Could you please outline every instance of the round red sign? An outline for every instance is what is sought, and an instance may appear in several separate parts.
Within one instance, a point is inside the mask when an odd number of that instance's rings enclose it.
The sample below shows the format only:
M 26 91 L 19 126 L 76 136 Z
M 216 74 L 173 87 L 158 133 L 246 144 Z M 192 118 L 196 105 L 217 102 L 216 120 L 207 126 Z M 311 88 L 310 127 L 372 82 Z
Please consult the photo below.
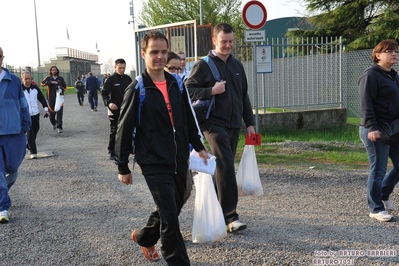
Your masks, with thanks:
M 250 28 L 250 29 L 257 30 L 261 28 L 265 25 L 267 18 L 267 12 L 265 7 L 262 3 L 258 1 L 253 0 L 248 2 L 244 5 L 244 7 L 242 13 L 242 17 L 244 22 L 246 26 Z

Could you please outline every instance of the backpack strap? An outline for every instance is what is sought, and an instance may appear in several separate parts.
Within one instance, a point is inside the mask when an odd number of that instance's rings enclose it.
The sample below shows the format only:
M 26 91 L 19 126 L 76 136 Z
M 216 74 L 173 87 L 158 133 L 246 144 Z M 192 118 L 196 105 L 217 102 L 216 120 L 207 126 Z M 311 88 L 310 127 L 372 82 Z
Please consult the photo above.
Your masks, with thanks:
M 214 79 L 218 82 L 221 80 L 219 71 L 218 70 L 213 60 L 208 55 L 203 58 L 202 58 L 208 65 L 213 75 Z M 205 119 L 208 119 L 211 111 L 215 102 L 215 96 L 214 94 L 211 98 L 205 117 Z
M 138 125 L 140 125 L 141 117 L 141 110 L 145 97 L 146 89 L 145 91 L 142 75 L 140 75 L 136 77 L 137 83 L 135 87 L 136 90 L 140 89 L 139 90 L 139 98 L 138 115 Z

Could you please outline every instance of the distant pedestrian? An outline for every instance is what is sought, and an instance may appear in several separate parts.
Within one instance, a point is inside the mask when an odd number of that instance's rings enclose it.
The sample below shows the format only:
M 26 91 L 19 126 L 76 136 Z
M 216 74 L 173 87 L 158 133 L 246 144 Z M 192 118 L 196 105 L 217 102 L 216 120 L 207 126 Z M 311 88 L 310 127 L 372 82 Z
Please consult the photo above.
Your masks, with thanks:
M 78 102 L 81 107 L 82 105 L 83 107 L 84 103 L 85 85 L 83 81 L 81 81 L 81 78 L 82 77 L 78 76 L 76 81 L 74 85 L 75 88 L 77 93 Z
M 115 138 L 116 133 L 118 120 L 120 112 L 120 108 L 125 90 L 132 81 L 131 77 L 125 74 L 126 65 L 126 61 L 123 59 L 116 59 L 115 62 L 115 73 L 107 78 L 106 82 L 102 90 L 102 96 L 104 105 L 108 107 L 108 115 L 110 123 L 110 131 L 108 147 L 108 151 L 110 160 L 114 160 L 115 152 L 114 154 Z
M 18 169 L 22 162 L 26 153 L 26 138 L 25 134 L 31 126 L 31 120 L 29 112 L 29 107 L 22 89 L 20 78 L 10 73 L 8 69 L 0 67 L 0 86 L 1 90 L 0 97 L 0 223 L 9 223 L 9 209 L 11 206 L 11 200 L 9 194 L 9 190 L 16 180 L 18 175 Z M 4 56 L 2 48 L 0 48 L 0 66 L 2 65 Z
M 62 133 L 63 129 L 63 104 L 57 112 L 54 110 L 56 99 L 56 94 L 58 90 L 62 96 L 67 87 L 65 81 L 63 77 L 59 76 L 59 69 L 55 66 L 51 66 L 49 70 L 49 75 L 43 79 L 40 86 L 47 86 L 47 95 L 48 107 L 50 112 L 49 119 L 53 127 L 53 130 L 58 130 L 58 133 Z
M 100 90 L 100 88 L 98 84 L 98 79 L 94 76 L 93 76 L 92 72 L 90 72 L 88 73 L 88 77 L 86 80 L 86 88 L 88 92 L 88 100 L 92 111 L 93 111 L 97 112 L 98 100 L 98 93 Z
M 27 148 L 30 152 L 30 158 L 33 159 L 37 158 L 37 151 L 36 140 L 37 134 L 40 128 L 39 122 L 40 118 L 39 101 L 43 108 L 45 113 L 45 117 L 48 117 L 49 114 L 46 100 L 43 94 L 37 85 L 31 84 L 32 77 L 31 73 L 27 71 L 23 71 L 21 75 L 22 84 L 22 88 L 29 107 L 29 111 L 32 123 L 31 127 L 27 133 L 26 132 L 27 138 Z

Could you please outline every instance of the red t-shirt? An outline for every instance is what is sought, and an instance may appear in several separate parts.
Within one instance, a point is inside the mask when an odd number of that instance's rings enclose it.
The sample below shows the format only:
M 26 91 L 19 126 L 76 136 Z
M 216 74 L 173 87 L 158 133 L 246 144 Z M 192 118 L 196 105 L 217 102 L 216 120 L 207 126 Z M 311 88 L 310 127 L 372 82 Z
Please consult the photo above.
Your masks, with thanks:
M 165 79 L 164 81 L 160 82 L 155 82 L 154 80 L 154 83 L 158 89 L 162 92 L 169 114 L 172 125 L 174 126 L 173 118 L 172 114 L 172 110 L 170 102 L 169 97 L 167 90 L 167 83 Z

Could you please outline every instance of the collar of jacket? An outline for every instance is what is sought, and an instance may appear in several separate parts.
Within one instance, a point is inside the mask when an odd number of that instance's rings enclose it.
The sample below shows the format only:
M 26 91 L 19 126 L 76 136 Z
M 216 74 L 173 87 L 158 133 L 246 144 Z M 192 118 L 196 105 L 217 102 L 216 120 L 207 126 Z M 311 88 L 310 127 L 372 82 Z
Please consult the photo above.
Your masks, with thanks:
M 149 75 L 147 71 L 148 70 L 145 70 L 142 75 L 144 87 L 156 87 L 155 83 L 153 81 Z M 167 82 L 167 86 L 168 88 L 175 82 L 177 85 L 177 81 L 176 80 L 171 74 L 164 70 L 164 75 Z

